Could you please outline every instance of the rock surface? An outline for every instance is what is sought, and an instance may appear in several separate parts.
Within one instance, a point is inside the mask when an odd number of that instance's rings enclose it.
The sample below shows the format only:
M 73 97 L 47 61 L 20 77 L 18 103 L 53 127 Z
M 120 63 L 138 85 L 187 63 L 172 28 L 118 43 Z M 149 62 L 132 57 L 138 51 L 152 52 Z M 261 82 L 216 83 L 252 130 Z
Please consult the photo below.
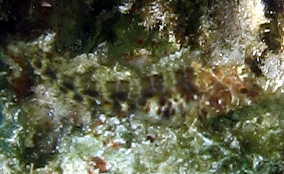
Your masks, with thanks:
M 0 1 L 1 9 L 7 8 L 0 16 L 0 22 L 5 24 L 0 39 L 3 44 L 1 48 L 1 100 L 3 119 L 1 124 L 0 155 L 2 173 L 101 173 L 271 173 L 280 173 L 284 172 L 283 153 L 284 148 L 283 81 L 283 1 L 242 0 L 238 1 L 194 1 L 196 2 L 153 0 L 121 0 L 116 2 L 93 0 L 68 4 L 61 1 L 24 2 L 21 8 L 14 1 L 9 4 Z M 17 34 L 7 30 L 6 26 L 13 25 L 20 26 L 22 21 L 35 28 L 35 32 L 27 32 L 23 30 Z M 29 12 L 23 12 L 24 16 L 14 16 L 10 14 L 15 8 L 27 10 L 31 7 Z

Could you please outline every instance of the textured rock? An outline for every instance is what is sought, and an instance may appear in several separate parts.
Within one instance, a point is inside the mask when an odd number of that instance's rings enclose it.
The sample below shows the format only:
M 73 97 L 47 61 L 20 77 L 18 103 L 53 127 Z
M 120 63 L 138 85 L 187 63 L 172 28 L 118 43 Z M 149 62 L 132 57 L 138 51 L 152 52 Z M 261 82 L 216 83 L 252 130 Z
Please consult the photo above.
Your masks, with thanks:
M 258 173 L 266 172 L 275 173 L 283 172 L 283 107 L 283 50 L 282 34 L 283 18 L 281 1 L 268 2 L 259 0 L 223 1 L 197 1 L 196 2 L 152 0 L 138 1 L 124 0 L 105 4 L 100 1 L 81 2 L 82 9 L 76 7 L 78 3 L 72 3 L 66 11 L 60 11 L 64 4 L 58 1 L 46 4 L 53 12 L 49 17 L 51 26 L 47 25 L 50 30 L 36 39 L 21 41 L 12 36 L 4 46 L 1 56 L 5 87 L 0 91 L 4 117 L 2 129 L 8 131 L 0 137 L 5 140 L 0 147 L 2 153 L 0 161 L 10 161 L 2 163 L 3 173 L 19 172 L 50 173 L 98 173 L 102 172 L 117 173 L 239 173 L 247 172 Z M 81 13 L 86 17 L 86 21 L 79 19 Z M 73 10 L 78 15 L 74 16 L 60 14 L 72 14 Z M 103 5 L 104 9 L 98 9 L 97 4 Z

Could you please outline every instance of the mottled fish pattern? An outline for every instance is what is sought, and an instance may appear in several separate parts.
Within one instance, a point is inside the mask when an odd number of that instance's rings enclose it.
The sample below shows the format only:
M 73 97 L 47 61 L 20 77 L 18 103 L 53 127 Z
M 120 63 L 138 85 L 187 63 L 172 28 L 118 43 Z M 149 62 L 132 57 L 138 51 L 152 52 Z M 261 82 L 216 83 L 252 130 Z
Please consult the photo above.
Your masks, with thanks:
M 158 62 L 148 66 L 136 68 L 130 67 L 117 63 L 110 65 L 100 62 L 100 54 L 83 54 L 75 58 L 69 59 L 45 51 L 37 45 L 42 42 L 38 41 L 30 44 L 28 49 L 27 44 L 10 46 L 7 57 L 19 54 L 30 64 L 35 74 L 40 77 L 37 83 L 44 83 L 44 81 L 51 81 L 58 89 L 60 95 L 66 96 L 66 100 L 71 100 L 75 103 L 80 103 L 94 109 L 97 115 L 103 113 L 109 115 L 124 117 L 133 114 L 137 115 L 143 119 L 151 120 L 155 122 L 159 122 L 164 120 L 176 123 L 184 122 L 187 117 L 197 117 L 201 120 L 224 114 L 247 105 L 250 105 L 258 101 L 261 95 L 261 89 L 254 80 L 254 75 L 246 65 L 224 66 L 209 66 L 203 65 L 192 59 L 194 53 L 186 49 L 181 50 L 178 53 L 161 58 Z

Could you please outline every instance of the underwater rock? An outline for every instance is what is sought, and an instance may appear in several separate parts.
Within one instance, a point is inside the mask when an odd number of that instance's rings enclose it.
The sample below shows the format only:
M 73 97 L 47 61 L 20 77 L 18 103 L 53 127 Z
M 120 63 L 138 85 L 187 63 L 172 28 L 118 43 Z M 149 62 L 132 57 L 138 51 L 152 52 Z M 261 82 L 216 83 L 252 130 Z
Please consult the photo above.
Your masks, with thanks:
M 54 1 L 38 3 L 55 12 L 48 16 L 47 30 L 37 38 L 21 39 L 12 36 L 3 44 L 1 58 L 1 69 L 3 63 L 3 81 L 8 83 L 1 91 L 1 101 L 5 118 L 1 128 L 12 127 L 11 134 L 1 136 L 10 149 L 1 151 L 0 161 L 15 160 L 9 165 L 5 162 L 1 165 L 10 170 L 40 173 L 96 173 L 109 172 L 134 173 L 145 172 L 150 173 L 215 172 L 240 173 L 248 171 L 257 172 L 283 172 L 283 117 L 282 113 L 283 87 L 283 50 L 282 33 L 283 19 L 280 1 L 243 0 L 239 1 L 202 1 L 188 2 L 180 0 L 173 1 L 155 0 L 124 0 L 113 2 L 94 1 L 72 2 L 67 9 L 67 2 Z M 17 126 L 11 126 L 11 122 Z

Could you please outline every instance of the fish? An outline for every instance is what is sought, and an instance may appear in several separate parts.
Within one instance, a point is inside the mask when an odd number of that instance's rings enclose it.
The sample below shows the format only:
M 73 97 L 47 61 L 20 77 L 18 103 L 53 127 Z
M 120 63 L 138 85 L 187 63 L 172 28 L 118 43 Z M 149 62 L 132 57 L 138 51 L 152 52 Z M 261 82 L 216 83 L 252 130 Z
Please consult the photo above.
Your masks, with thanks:
M 32 72 L 37 79 L 34 86 L 32 87 L 35 93 L 40 93 L 37 89 L 37 85 L 51 84 L 57 92 L 56 96 L 60 96 L 70 103 L 79 104 L 94 111 L 95 118 L 102 114 L 111 116 L 126 117 L 134 115 L 140 119 L 156 123 L 166 122 L 175 125 L 179 125 L 185 123 L 187 119 L 197 118 L 200 120 L 209 120 L 217 116 L 223 115 L 240 108 L 251 105 L 258 102 L 262 96 L 263 90 L 256 80 L 256 76 L 247 64 L 238 64 L 230 66 L 226 65 L 207 65 L 198 61 L 199 53 L 186 49 L 182 49 L 177 52 L 164 57 L 150 64 L 137 63 L 134 67 L 119 63 L 106 63 L 99 52 L 81 54 L 72 59 L 61 55 L 50 49 L 43 48 L 39 45 L 45 40 L 54 40 L 55 34 L 41 36 L 38 40 L 30 43 L 23 43 L 16 45 L 10 45 L 7 52 L 9 53 L 5 58 L 11 61 L 16 54 L 23 59 L 31 70 L 20 71 L 23 72 Z

